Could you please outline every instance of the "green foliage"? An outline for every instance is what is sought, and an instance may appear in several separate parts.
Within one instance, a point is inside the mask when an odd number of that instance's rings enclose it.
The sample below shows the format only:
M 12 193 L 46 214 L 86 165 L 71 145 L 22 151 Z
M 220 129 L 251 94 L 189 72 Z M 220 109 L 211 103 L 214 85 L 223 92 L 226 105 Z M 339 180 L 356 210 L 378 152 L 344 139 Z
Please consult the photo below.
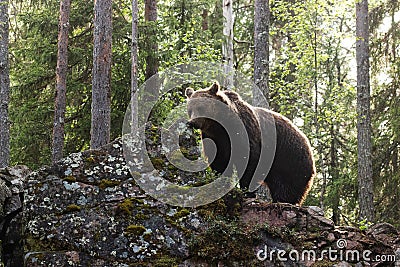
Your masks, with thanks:
M 163 63 L 161 68 L 196 60 L 209 61 L 221 61 L 222 33 L 222 11 L 219 0 L 215 2 L 203 0 L 197 1 L 178 0 L 176 1 L 163 1 L 158 5 L 160 17 L 158 26 L 159 32 L 160 62 Z M 203 10 L 207 10 L 209 15 L 205 19 L 208 23 L 208 29 L 202 31 L 202 24 L 204 20 L 202 16 Z
M 157 126 L 161 126 L 165 121 L 167 117 L 173 115 L 172 110 L 178 106 L 179 104 L 183 103 L 185 99 L 184 94 L 185 88 L 176 88 L 172 90 L 159 97 L 158 101 L 155 104 L 150 114 L 149 121 L 151 121 L 153 125 Z
M 328 217 L 333 217 L 338 223 L 357 224 L 357 169 L 356 94 L 354 52 L 355 7 L 353 2 L 320 0 L 288 1 L 270 0 L 271 12 L 270 105 L 272 109 L 286 115 L 298 125 L 310 139 L 316 160 L 317 174 L 313 188 L 305 204 L 323 206 Z M 12 164 L 25 164 L 34 169 L 50 162 L 50 152 L 54 106 L 59 0 L 31 1 L 12 0 L 10 4 L 11 100 L 10 104 Z M 400 175 L 399 160 L 400 126 L 399 75 L 400 67 L 399 46 L 400 30 L 398 17 L 399 6 L 390 1 L 370 1 L 371 42 L 372 114 L 373 144 L 373 167 L 378 221 L 387 221 L 399 226 L 400 206 Z M 221 56 L 223 19 L 221 1 L 158 0 L 158 21 L 149 23 L 144 23 L 144 3 L 139 1 L 139 85 L 145 81 L 146 57 L 151 55 L 158 59 L 160 71 L 172 65 L 198 60 L 221 62 Z M 90 127 L 93 20 L 93 1 L 72 1 L 68 56 L 67 109 L 65 125 L 65 154 L 89 149 Z M 130 98 L 131 1 L 114 1 L 113 34 L 112 113 L 111 139 L 120 136 L 124 114 Z M 250 77 L 253 71 L 253 42 L 254 14 L 253 1 L 234 0 L 235 23 L 234 33 L 235 67 Z M 152 112 L 152 121 L 155 126 L 160 126 L 172 109 L 184 101 L 183 87 L 161 97 Z M 198 185 L 210 182 L 216 177 L 208 170 L 199 176 Z M 163 159 L 154 157 L 156 165 L 172 173 L 176 171 L 172 165 L 166 167 Z M 119 207 L 122 212 L 132 216 L 132 204 L 127 201 Z M 66 177 L 67 182 L 73 182 L 75 177 Z M 153 42 L 158 44 L 158 49 L 152 49 Z M 114 186 L 104 182 L 102 186 Z M 154 137 L 154 143 L 159 141 Z
M 369 227 L 373 225 L 373 223 L 369 222 L 365 219 L 359 222 L 359 229 L 363 231 L 368 230 Z
M 373 165 L 375 201 L 380 209 L 376 213 L 377 220 L 389 222 L 399 227 L 400 225 L 397 218 L 400 216 L 400 191 L 399 187 L 400 179 L 399 159 L 400 129 L 400 104 L 399 91 L 400 77 L 399 72 L 400 68 L 400 60 L 398 56 L 399 50 L 399 42 L 400 36 L 399 21 L 396 17 L 400 9 L 398 5 L 391 1 L 378 3 L 376 7 L 371 9 L 371 27 L 372 31 L 371 46 L 371 55 L 374 60 L 371 61 L 371 70 L 373 94 L 372 103 L 373 110 L 372 115 L 373 143 Z
M 50 161 L 50 151 L 54 104 L 55 73 L 57 52 L 58 18 L 59 2 L 52 0 L 43 5 L 39 5 L 34 8 L 29 6 L 19 11 L 15 18 L 14 33 L 16 37 L 10 45 L 12 54 L 11 67 L 12 92 L 10 110 L 10 116 L 13 123 L 11 128 L 12 134 L 11 144 L 12 148 L 12 160 L 14 164 L 25 164 L 31 167 L 37 167 Z M 74 2 L 72 6 L 70 23 L 71 27 L 69 54 L 69 62 L 66 129 L 66 147 L 67 153 L 87 148 L 84 143 L 89 140 L 87 131 L 90 127 L 90 103 L 88 104 L 90 88 L 91 63 L 91 33 L 92 5 L 82 2 Z

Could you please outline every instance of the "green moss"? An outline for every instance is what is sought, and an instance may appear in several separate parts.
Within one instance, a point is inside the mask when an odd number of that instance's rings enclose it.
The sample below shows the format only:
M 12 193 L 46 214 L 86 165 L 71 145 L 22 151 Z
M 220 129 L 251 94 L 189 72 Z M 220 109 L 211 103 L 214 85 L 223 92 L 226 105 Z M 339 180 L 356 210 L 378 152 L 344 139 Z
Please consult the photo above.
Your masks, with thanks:
M 93 155 L 90 156 L 86 158 L 86 162 L 91 163 L 95 163 L 95 157 L 94 159 Z
M 173 217 L 166 217 L 165 220 L 166 222 L 170 224 L 170 225 L 175 227 L 179 229 L 182 227 L 173 219 L 171 218 Z
M 109 187 L 113 187 L 118 186 L 121 182 L 119 181 L 115 181 L 104 179 L 102 180 L 101 180 L 99 184 L 99 188 L 104 189 Z
M 74 176 L 70 175 L 68 176 L 67 176 L 62 180 L 69 182 L 69 183 L 73 183 L 77 181 L 77 180 Z
M 126 198 L 128 199 L 124 199 L 120 204 L 118 204 L 117 208 L 118 212 L 119 212 L 125 215 L 130 216 L 132 215 L 132 210 L 134 207 L 134 206 L 131 199 L 130 198 Z
M 58 251 L 60 248 L 60 243 L 55 240 L 50 240 L 46 238 L 45 238 L 41 240 L 37 235 L 33 235 L 28 233 L 24 236 L 24 250 L 27 251 L 42 251 L 43 253 L 39 253 L 34 256 L 35 258 L 42 259 L 44 253 L 44 255 L 46 251 Z
M 152 158 L 151 161 L 155 169 L 160 170 L 164 168 L 165 164 L 164 160 L 160 158 Z
M 93 238 L 94 236 L 94 241 L 99 242 L 101 240 L 102 236 L 101 232 L 99 229 L 98 231 L 94 231 L 94 235 Z
M 133 198 L 127 198 L 122 201 L 122 202 L 118 204 L 117 208 L 117 212 L 122 214 L 124 215 L 131 216 L 132 214 L 132 210 L 137 206 L 136 210 L 144 211 L 153 209 L 152 205 L 146 204 L 145 204 L 143 199 Z M 135 215 L 135 219 L 142 220 L 148 219 L 148 215 L 146 215 L 142 212 L 143 213 L 138 213 Z
M 208 184 L 212 182 L 218 178 L 218 175 L 214 173 L 214 172 L 207 169 L 206 169 L 205 173 L 200 173 L 197 175 L 196 176 L 195 183 L 192 185 L 196 187 L 202 186 L 206 184 Z
M 304 236 L 298 234 L 298 233 L 299 232 L 292 228 L 286 227 L 287 226 L 281 227 L 271 226 L 267 224 L 264 224 L 264 226 L 260 226 L 262 231 L 263 229 L 267 234 L 268 235 L 274 238 L 278 238 L 290 243 L 296 246 L 300 249 L 305 248 L 302 246 L 309 246 L 309 245 L 313 246 L 313 244 L 310 244 L 304 241 Z M 319 237 L 321 234 L 319 233 L 315 235 L 315 238 Z
M 244 225 L 238 221 L 232 221 L 217 220 L 213 221 L 210 221 L 209 227 L 202 233 L 194 237 L 189 244 L 189 250 L 196 257 L 198 257 L 211 263 L 215 263 L 226 260 L 233 261 L 250 261 L 254 260 L 254 246 L 262 242 L 260 232 L 258 227 L 256 227 L 249 229 Z
M 315 246 L 313 242 L 305 242 L 301 244 L 302 249 L 305 250 L 310 250 L 314 248 Z
M 65 210 L 66 213 L 74 212 L 82 210 L 81 209 L 81 207 L 77 205 L 73 204 L 71 204 L 67 206 Z
M 153 233 L 146 233 L 143 235 L 143 239 L 148 242 L 151 240 L 152 234 Z
M 321 260 L 323 261 L 318 261 L 313 264 L 312 266 L 315 267 L 329 267 L 334 266 L 334 262 L 327 260 Z
M 271 226 L 267 224 L 264 224 L 264 226 L 263 230 L 267 233 L 272 237 L 277 238 L 282 238 L 284 237 L 283 233 L 284 231 L 284 227 L 280 228 L 281 227 Z
M 233 209 L 234 215 L 239 216 L 240 214 L 241 209 L 242 211 L 242 207 L 241 203 L 235 203 L 233 206 L 232 211 Z
M 136 203 L 137 204 L 144 204 L 144 200 L 143 199 L 135 198 L 131 198 L 131 201 Z
M 184 227 L 179 223 L 180 219 L 190 214 L 190 211 L 184 208 L 179 211 L 177 211 L 174 215 L 170 216 L 166 216 L 165 219 L 166 222 L 180 230 L 185 234 L 189 234 L 190 232 L 189 230 Z
M 176 220 L 178 220 L 190 214 L 190 211 L 186 209 L 183 209 L 175 213 L 172 217 Z
M 200 215 L 208 219 L 212 219 L 216 217 L 221 215 L 224 216 L 227 214 L 227 207 L 224 200 L 222 199 L 220 199 L 211 203 L 201 207 L 198 211 Z
M 148 215 L 141 213 L 137 213 L 134 218 L 136 219 L 134 220 L 144 220 L 149 219 L 149 215 Z
M 173 267 L 178 266 L 179 263 L 178 263 L 177 259 L 172 257 L 166 256 L 161 256 L 155 263 L 154 261 L 154 266 L 157 267 Z
M 173 164 L 170 164 L 167 166 L 168 170 L 173 171 L 177 169 Z
M 130 225 L 125 229 L 125 233 L 128 235 L 130 235 L 141 236 L 146 230 L 146 228 L 144 226 L 140 225 Z

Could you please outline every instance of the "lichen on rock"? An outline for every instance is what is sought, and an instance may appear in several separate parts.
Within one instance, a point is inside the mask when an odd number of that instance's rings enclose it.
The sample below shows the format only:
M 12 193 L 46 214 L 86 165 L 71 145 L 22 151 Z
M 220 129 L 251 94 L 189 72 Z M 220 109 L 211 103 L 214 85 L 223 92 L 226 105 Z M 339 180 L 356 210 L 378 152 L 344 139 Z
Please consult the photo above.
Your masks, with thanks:
M 303 207 L 244 199 L 241 191 L 235 188 L 224 197 L 210 204 L 195 208 L 184 208 L 167 205 L 151 197 L 142 190 L 130 173 L 122 154 L 122 145 L 120 139 L 98 150 L 91 150 L 71 155 L 53 166 L 42 168 L 25 177 L 24 208 L 24 257 L 26 266 L 287 266 L 331 266 L 341 261 L 332 262 L 325 258 L 321 261 L 293 261 L 283 262 L 276 259 L 261 261 L 256 254 L 266 246 L 284 251 L 313 249 L 318 252 L 335 246 L 338 239 L 347 239 L 349 246 L 363 250 L 368 249 L 374 254 L 394 254 L 400 247 L 400 240 L 396 229 L 384 225 L 371 228 L 369 232 L 354 228 L 333 226 L 333 222 L 323 216 L 323 211 L 315 207 Z M 182 174 L 181 184 L 187 186 L 195 186 L 197 177 Z M 136 179 L 141 176 L 141 171 L 133 173 Z M 173 173 L 172 167 L 164 175 Z

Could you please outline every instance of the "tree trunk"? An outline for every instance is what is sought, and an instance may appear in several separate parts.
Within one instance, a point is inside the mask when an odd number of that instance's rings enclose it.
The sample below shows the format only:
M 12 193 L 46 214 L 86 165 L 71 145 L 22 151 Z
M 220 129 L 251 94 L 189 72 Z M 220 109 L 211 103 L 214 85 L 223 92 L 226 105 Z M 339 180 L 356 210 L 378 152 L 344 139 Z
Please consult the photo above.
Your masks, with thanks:
M 64 126 L 66 106 L 67 73 L 68 69 L 68 40 L 69 26 L 70 4 L 70 0 L 62 0 L 60 3 L 60 16 L 59 23 L 58 46 L 58 51 L 56 75 L 56 89 L 55 106 L 54 117 L 53 134 L 52 157 L 52 162 L 54 163 L 63 157 L 64 137 Z
M 207 9 L 203 9 L 202 16 L 202 30 L 204 31 L 208 30 L 208 11 Z
M 110 139 L 110 126 L 111 120 L 110 116 L 111 110 L 111 71 L 112 49 L 112 0 L 95 0 L 95 7 L 94 30 L 94 50 L 93 59 L 94 63 L 93 67 L 92 88 L 92 108 L 91 131 L 91 148 L 94 149 L 109 143 Z
M 391 63 L 394 69 L 394 73 L 398 73 L 398 70 L 396 62 L 397 60 L 397 55 L 396 51 L 397 47 L 397 39 L 396 32 L 395 30 L 392 34 L 392 39 L 393 37 L 392 44 L 392 61 Z M 394 139 L 395 145 L 395 147 L 393 151 L 392 162 L 393 168 L 393 172 L 395 175 L 398 171 L 398 139 L 396 139 L 395 141 Z M 396 26 L 396 20 L 395 15 L 396 17 L 397 0 L 392 0 L 391 26 L 394 30 Z M 397 93 L 397 86 L 392 86 L 393 94 L 392 92 L 393 98 L 393 99 L 397 99 L 398 98 Z
M 358 157 L 358 195 L 360 211 L 359 215 L 360 219 L 366 219 L 371 222 L 374 221 L 373 189 L 371 149 L 371 129 L 370 106 L 370 91 L 369 68 L 369 35 L 368 12 L 368 0 L 361 0 L 356 3 L 356 49 L 357 71 L 357 121 Z
M 138 102 L 136 93 L 138 88 L 138 0 L 132 0 L 132 37 L 131 58 L 132 62 L 131 71 L 131 107 L 132 125 L 131 127 L 132 133 L 135 133 L 138 127 Z
M 267 101 L 269 98 L 269 87 L 268 83 L 269 77 L 269 19 L 270 15 L 269 6 L 269 0 L 255 0 L 254 9 L 255 7 L 254 24 L 254 83 L 261 91 L 261 92 Z M 254 89 L 253 96 L 253 103 L 255 106 L 259 106 L 264 102 L 260 98 L 263 96 L 258 95 L 259 91 Z
M 7 167 L 10 161 L 10 126 L 8 114 L 8 111 L 10 88 L 9 70 L 8 51 L 9 34 L 8 13 L 8 0 L 0 0 L 0 67 L 0 168 Z
M 336 183 L 339 179 L 338 161 L 337 158 L 337 151 L 335 139 L 336 139 L 336 133 L 334 125 L 332 124 L 330 129 L 331 141 L 330 153 L 331 161 L 330 166 L 331 164 L 331 169 L 332 185 L 334 188 L 335 195 L 333 196 L 332 207 L 332 221 L 333 221 L 335 225 L 339 225 L 340 221 L 340 212 L 339 208 L 340 202 L 340 189 Z
M 234 58 L 233 47 L 233 26 L 234 22 L 233 11 L 233 0 L 222 0 L 223 4 L 223 18 L 224 16 L 223 31 L 224 39 L 222 48 L 223 60 L 225 67 L 226 80 L 225 83 L 227 89 L 231 89 L 233 86 L 233 62 Z
M 145 17 L 147 33 L 146 35 L 147 43 L 146 41 L 147 46 L 145 51 L 147 52 L 146 63 L 146 75 L 145 73 L 146 80 L 155 75 L 158 71 L 159 64 L 157 55 L 158 51 L 157 36 L 156 26 L 153 22 L 157 21 L 157 0 L 145 0 Z

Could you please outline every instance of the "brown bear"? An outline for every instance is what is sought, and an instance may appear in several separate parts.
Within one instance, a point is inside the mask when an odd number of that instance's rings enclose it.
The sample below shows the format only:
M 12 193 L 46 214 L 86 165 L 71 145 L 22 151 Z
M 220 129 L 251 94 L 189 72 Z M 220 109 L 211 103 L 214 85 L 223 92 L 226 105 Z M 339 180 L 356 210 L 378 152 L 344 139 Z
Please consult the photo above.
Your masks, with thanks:
M 236 92 L 221 90 L 220 85 L 216 82 L 211 87 L 195 91 L 191 88 L 186 88 L 186 95 L 188 99 L 187 109 L 189 117 L 188 126 L 201 130 L 204 153 L 210 163 L 211 169 L 223 175 L 232 175 L 234 165 L 240 178 L 239 183 L 242 190 L 250 196 L 254 196 L 255 184 L 265 184 L 269 189 L 273 201 L 295 204 L 302 204 L 312 184 L 315 173 L 315 168 L 310 144 L 306 136 L 292 123 L 285 117 L 273 111 L 258 107 L 254 107 L 243 100 Z

